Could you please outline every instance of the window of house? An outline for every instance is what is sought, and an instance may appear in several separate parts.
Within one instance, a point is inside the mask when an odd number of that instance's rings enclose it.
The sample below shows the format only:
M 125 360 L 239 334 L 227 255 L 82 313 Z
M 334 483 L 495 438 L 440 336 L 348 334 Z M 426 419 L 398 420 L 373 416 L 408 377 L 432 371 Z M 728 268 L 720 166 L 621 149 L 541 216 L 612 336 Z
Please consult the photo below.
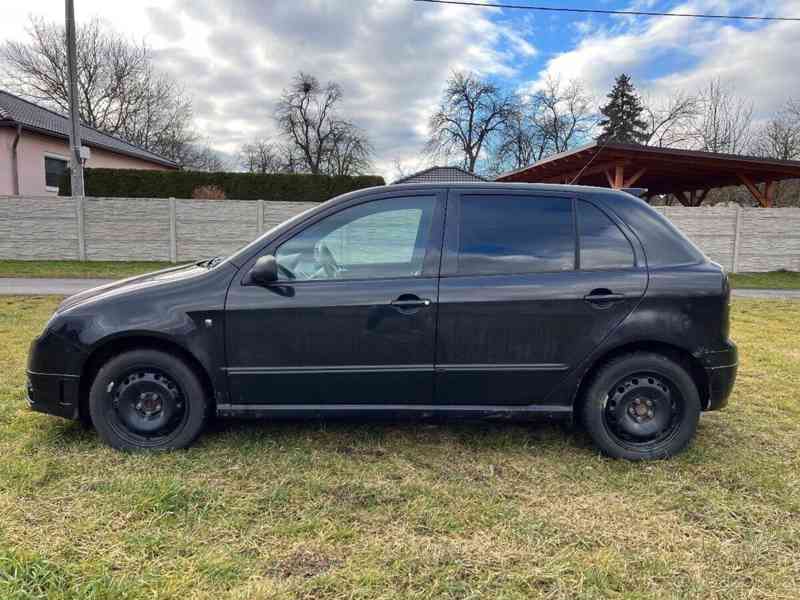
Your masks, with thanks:
M 516 195 L 464 195 L 461 200 L 459 221 L 458 274 L 506 274 L 567 271 L 575 268 L 575 233 L 571 198 L 535 197 Z
M 62 176 L 66 171 L 68 167 L 68 161 L 64 159 L 50 156 L 45 156 L 44 160 L 46 188 L 58 188 Z
M 634 266 L 634 255 L 632 246 L 616 224 L 606 215 L 595 206 L 585 201 L 578 201 L 578 219 L 580 235 L 580 269 L 620 269 Z

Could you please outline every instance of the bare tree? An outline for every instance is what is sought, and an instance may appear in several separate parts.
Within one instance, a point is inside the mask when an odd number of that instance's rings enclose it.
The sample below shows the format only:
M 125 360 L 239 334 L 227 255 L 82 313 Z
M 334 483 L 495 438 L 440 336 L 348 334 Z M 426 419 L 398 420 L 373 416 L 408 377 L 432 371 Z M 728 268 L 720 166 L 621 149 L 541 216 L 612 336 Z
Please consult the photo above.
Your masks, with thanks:
M 107 133 L 118 136 L 153 152 L 178 160 L 184 146 L 196 142 L 196 137 L 191 128 L 191 104 L 174 80 L 155 70 L 149 48 L 145 45 L 129 41 L 107 27 L 97 18 L 77 28 L 78 86 L 81 119 L 86 124 Z M 69 111 L 65 32 L 63 26 L 32 18 L 28 30 L 29 38 L 26 42 L 7 41 L 0 48 L 0 60 L 7 71 L 1 83 L 11 91 L 62 112 Z
M 345 121 L 336 121 L 332 128 L 333 134 L 331 140 L 330 150 L 326 157 L 326 173 L 333 175 L 357 175 L 364 174 L 369 171 L 372 165 L 370 159 L 373 149 L 367 137 L 354 125 Z
M 284 171 L 283 150 L 274 143 L 264 139 L 256 139 L 251 142 L 244 144 L 240 150 L 239 159 L 240 164 L 247 172 L 260 174 L 277 173 Z
M 329 81 L 324 87 L 314 75 L 301 72 L 296 75 L 291 84 L 283 93 L 276 107 L 276 119 L 280 130 L 286 137 L 291 147 L 300 155 L 305 170 L 313 174 L 354 174 L 369 166 L 369 158 L 372 148 L 364 133 L 337 115 L 337 105 L 342 98 L 342 90 L 338 84 Z
M 754 154 L 764 157 L 782 160 L 800 160 L 800 102 L 789 99 L 784 107 L 779 111 L 756 133 L 753 148 Z
M 752 130 L 752 118 L 753 108 L 752 103 L 736 95 L 731 87 L 723 84 L 720 79 L 713 79 L 700 94 L 701 114 L 695 126 L 696 145 L 702 150 L 710 152 L 741 153 L 748 149 L 751 140 Z
M 518 104 L 514 95 L 505 93 L 493 83 L 482 79 L 472 73 L 454 72 L 447 81 L 440 106 L 429 120 L 430 138 L 426 146 L 429 152 L 446 156 L 459 155 L 465 169 L 474 173 L 477 162 L 482 152 L 504 128 L 510 119 L 518 110 Z
M 556 153 L 564 152 L 574 145 L 576 141 L 581 141 L 588 136 L 597 123 L 597 118 L 592 108 L 592 98 L 585 92 L 584 85 L 578 80 L 572 80 L 565 84 L 557 77 L 548 76 L 544 83 L 544 87 L 534 97 L 534 122 L 539 132 L 539 137 L 545 141 L 545 151 Z
M 701 113 L 701 102 L 698 97 L 678 91 L 674 94 L 669 96 L 644 98 L 644 109 L 643 118 L 647 124 L 645 145 L 654 146 L 665 148 L 691 146 L 696 138 L 695 123 Z
M 213 172 L 217 172 L 225 170 L 227 161 L 220 153 L 212 148 L 207 141 L 204 143 L 196 143 L 186 144 L 181 148 L 181 152 L 177 159 L 183 169 L 190 170 Z
M 500 134 L 490 162 L 489 172 L 495 173 L 525 167 L 551 154 L 565 151 L 577 144 L 581 143 L 589 136 L 597 121 L 592 108 L 592 99 L 584 90 L 584 85 L 575 79 L 564 85 L 559 78 L 550 77 L 545 80 L 543 88 L 531 95 L 521 99 L 516 110 L 512 111 Z

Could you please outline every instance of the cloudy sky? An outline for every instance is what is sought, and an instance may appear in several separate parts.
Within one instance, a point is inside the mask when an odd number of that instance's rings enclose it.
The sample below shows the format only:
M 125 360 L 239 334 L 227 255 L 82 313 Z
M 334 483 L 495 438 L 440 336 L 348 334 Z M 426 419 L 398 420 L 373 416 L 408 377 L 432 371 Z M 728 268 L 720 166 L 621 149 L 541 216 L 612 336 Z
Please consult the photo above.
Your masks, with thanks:
M 79 22 L 98 15 L 125 35 L 144 40 L 153 48 L 158 65 L 182 83 L 193 100 L 198 129 L 216 148 L 233 155 L 242 143 L 254 138 L 275 136 L 272 117 L 275 100 L 295 72 L 303 70 L 340 83 L 345 91 L 344 113 L 368 132 L 377 150 L 376 170 L 390 179 L 396 174 L 393 165 L 399 160 L 406 170 L 427 166 L 419 157 L 426 135 L 426 118 L 436 103 L 450 70 L 471 69 L 512 87 L 532 87 L 548 73 L 584 80 L 600 100 L 618 72 L 629 72 L 640 89 L 661 95 L 698 88 L 717 76 L 753 101 L 757 118 L 777 109 L 789 96 L 800 97 L 800 22 L 742 22 L 673 18 L 642 18 L 552 14 L 528 11 L 434 5 L 403 0 L 141 0 L 134 1 L 76 0 L 76 16 Z M 697 0 L 682 3 L 656 0 L 576 0 L 548 5 L 687 12 L 800 16 L 800 0 Z M 63 0 L 5 1 L 0 26 L 0 40 L 23 37 L 30 15 L 63 21 Z M 534 4 L 533 0 L 519 0 L 517 4 Z

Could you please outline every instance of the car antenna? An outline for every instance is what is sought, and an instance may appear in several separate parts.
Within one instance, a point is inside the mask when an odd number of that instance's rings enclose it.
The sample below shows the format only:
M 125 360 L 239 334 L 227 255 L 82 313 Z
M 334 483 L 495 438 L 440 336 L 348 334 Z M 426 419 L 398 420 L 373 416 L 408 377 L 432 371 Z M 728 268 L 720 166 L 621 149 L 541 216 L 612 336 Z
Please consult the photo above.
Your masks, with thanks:
M 575 183 L 580 177 L 583 173 L 592 163 L 595 159 L 610 142 L 612 138 L 609 136 L 603 143 L 596 152 L 573 178 L 569 183 L 570 186 Z

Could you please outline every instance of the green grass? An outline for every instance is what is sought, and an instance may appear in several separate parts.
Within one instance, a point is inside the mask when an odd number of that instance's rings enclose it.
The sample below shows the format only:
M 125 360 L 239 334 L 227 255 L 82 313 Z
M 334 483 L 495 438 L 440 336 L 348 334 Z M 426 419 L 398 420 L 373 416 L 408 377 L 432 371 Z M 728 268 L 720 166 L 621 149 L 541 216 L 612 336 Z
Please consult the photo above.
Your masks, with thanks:
M 0 277 L 66 278 L 124 278 L 165 268 L 173 265 L 168 262 L 152 261 L 132 261 L 128 262 L 108 261 L 35 261 L 13 260 L 0 260 Z
M 188 451 L 157 455 L 127 455 L 109 450 L 78 424 L 28 412 L 23 397 L 25 355 L 30 339 L 40 331 L 57 298 L 0 298 L 0 547 L 0 599 L 97 599 L 402 598 L 546 598 L 551 599 L 796 598 L 800 576 L 800 355 L 798 340 L 799 302 L 735 301 L 732 334 L 741 346 L 741 373 L 728 409 L 703 416 L 695 445 L 671 461 L 637 464 L 600 458 L 583 434 L 559 426 L 492 423 L 407 424 L 222 422 Z
M 783 270 L 763 273 L 742 273 L 730 274 L 731 283 L 734 288 L 783 289 L 800 289 L 800 272 Z

